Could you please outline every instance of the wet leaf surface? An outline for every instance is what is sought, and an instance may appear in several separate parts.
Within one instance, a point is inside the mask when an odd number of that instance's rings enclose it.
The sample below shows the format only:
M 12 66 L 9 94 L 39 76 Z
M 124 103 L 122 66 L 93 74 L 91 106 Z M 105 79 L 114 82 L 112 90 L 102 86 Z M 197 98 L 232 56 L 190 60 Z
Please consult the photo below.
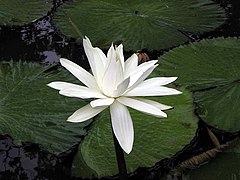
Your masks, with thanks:
M 174 76 L 178 77 L 176 84 L 184 86 L 193 91 L 194 91 L 194 101 L 197 107 L 197 112 L 202 119 L 210 125 L 227 131 L 236 132 L 240 130 L 240 111 L 238 110 L 240 99 L 240 70 L 239 72 L 240 66 L 240 40 L 236 38 L 216 38 L 218 39 L 205 40 L 176 48 L 171 51 L 160 58 L 160 63 L 159 72 L 161 75 Z
M 84 123 L 73 124 L 73 123 L 66 122 L 66 119 L 75 111 L 87 103 L 75 98 L 66 98 L 58 94 L 58 92 L 46 86 L 48 83 L 59 80 L 74 82 L 76 80 L 65 71 L 52 71 L 50 66 L 39 65 L 34 63 L 24 63 L 20 62 L 16 63 L 11 62 L 9 63 L 0 63 L 0 92 L 1 90 L 0 99 L 0 121 L 1 119 L 0 130 L 0 134 L 9 134 L 14 138 L 15 142 L 19 144 L 27 141 L 41 144 L 45 149 L 53 153 L 58 154 L 67 150 L 81 141 L 81 139 L 86 133 L 85 127 L 91 122 L 91 120 Z
M 211 30 L 217 27 L 224 22 L 225 18 L 224 10 L 217 4 L 215 4 L 208 0 L 202 0 L 201 2 L 193 0 L 163 1 L 156 1 L 152 0 L 148 1 L 141 0 L 123 1 L 118 1 L 114 0 L 108 1 L 107 0 L 99 1 L 95 0 L 81 1 L 74 0 L 65 3 L 59 8 L 54 17 L 54 22 L 59 30 L 69 37 L 80 38 L 87 35 L 92 41 L 95 46 L 108 47 L 112 42 L 117 43 L 122 42 L 126 50 L 137 50 L 145 48 L 151 50 L 165 49 L 171 47 L 176 46 L 189 40 L 182 32 L 188 31 L 190 32 L 197 33 Z

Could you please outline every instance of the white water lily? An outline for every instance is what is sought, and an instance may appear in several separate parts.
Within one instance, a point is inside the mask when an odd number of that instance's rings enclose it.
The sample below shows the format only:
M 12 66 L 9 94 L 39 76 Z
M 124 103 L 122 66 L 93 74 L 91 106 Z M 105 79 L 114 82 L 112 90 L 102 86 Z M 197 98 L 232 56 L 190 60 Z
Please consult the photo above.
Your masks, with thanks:
M 125 152 L 129 154 L 132 149 L 134 138 L 134 134 L 133 123 L 127 107 L 132 108 L 147 114 L 162 118 L 167 117 L 167 114 L 162 111 L 172 107 L 150 100 L 141 98 L 143 96 L 155 96 L 176 95 L 181 93 L 181 92 L 172 88 L 165 87 L 163 86 L 176 80 L 176 77 L 156 77 L 145 80 L 157 66 L 157 60 L 152 60 L 139 65 L 138 64 L 138 58 L 136 54 L 134 54 L 124 62 L 124 60 L 122 44 L 115 48 L 112 45 L 109 49 L 106 56 L 99 48 L 93 47 L 89 39 L 87 37 L 83 40 L 83 44 L 93 75 L 88 72 L 84 69 L 76 64 L 66 59 L 60 59 L 60 63 L 78 79 L 82 82 L 85 86 L 64 82 L 52 82 L 47 85 L 58 90 L 60 94 L 65 96 L 83 98 L 81 99 L 93 98 L 93 100 L 87 105 L 79 109 L 70 116 L 67 121 L 74 122 L 83 122 L 95 116 L 110 106 L 111 119 L 113 131 L 120 145 Z

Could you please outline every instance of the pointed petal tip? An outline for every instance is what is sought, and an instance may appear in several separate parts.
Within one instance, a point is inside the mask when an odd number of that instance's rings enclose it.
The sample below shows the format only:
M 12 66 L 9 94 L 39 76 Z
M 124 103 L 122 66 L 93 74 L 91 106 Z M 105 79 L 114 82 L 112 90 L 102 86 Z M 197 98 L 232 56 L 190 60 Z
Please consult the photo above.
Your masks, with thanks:
M 165 109 L 163 110 L 167 110 L 172 109 L 175 107 L 169 106 L 166 105 Z
M 130 154 L 132 151 L 133 145 L 133 141 L 129 141 L 129 142 L 125 144 L 121 144 L 119 143 L 121 147 L 125 153 Z
M 77 123 L 77 122 L 73 120 L 70 118 L 69 117 L 66 121 L 68 122 Z
M 65 83 L 63 82 L 50 82 L 52 83 L 48 83 L 47 86 L 57 90 L 60 90 L 61 88 L 61 86 L 59 86 L 59 83 Z
M 168 117 L 166 113 L 165 114 L 162 118 L 167 118 Z
M 57 89 L 58 90 L 59 89 L 58 86 L 55 85 L 55 82 L 50 82 L 52 83 L 48 83 L 47 86 L 53 88 L 53 89 Z
M 146 62 L 151 62 L 155 64 L 159 61 L 157 60 L 151 60 Z
M 183 92 L 176 90 L 177 96 L 179 94 L 183 94 Z
M 160 109 L 161 113 L 158 117 L 161 118 L 167 118 L 168 117 L 166 113 L 161 110 Z
M 76 123 L 81 122 L 83 121 L 79 121 L 75 119 L 77 118 L 73 118 L 72 115 L 68 117 L 66 121 L 69 122 Z
M 68 69 L 69 66 L 73 64 L 79 66 L 73 62 L 72 61 L 65 58 L 60 58 L 60 64 L 67 69 Z
M 82 121 L 81 120 L 76 120 L 76 118 L 71 118 L 71 116 L 66 120 L 67 122 L 71 122 L 71 123 L 80 123 L 86 121 L 86 120 Z M 87 119 L 87 120 L 89 120 Z
M 179 78 L 177 77 L 168 77 L 172 79 L 171 82 L 173 82 L 177 80 Z
M 178 90 L 173 88 L 168 88 L 173 92 L 171 92 L 168 94 L 165 95 L 179 95 L 184 93 Z
M 45 85 L 47 85 L 47 86 L 51 87 L 52 82 Z
M 115 50 L 113 43 L 111 43 L 111 45 L 109 49 L 110 50 Z
M 84 47 L 87 46 L 91 48 L 93 48 L 92 44 L 90 40 L 86 35 L 83 39 L 83 43 Z
M 84 36 L 83 40 L 90 42 L 90 39 L 86 36 Z
M 118 45 L 116 49 L 121 50 L 123 49 L 123 44 L 122 43 Z
M 71 61 L 65 58 L 60 58 L 60 60 L 59 60 L 62 66 L 63 66 L 63 64 L 69 61 Z
M 132 150 L 132 146 L 131 148 L 125 149 L 123 149 L 125 153 L 130 154 Z

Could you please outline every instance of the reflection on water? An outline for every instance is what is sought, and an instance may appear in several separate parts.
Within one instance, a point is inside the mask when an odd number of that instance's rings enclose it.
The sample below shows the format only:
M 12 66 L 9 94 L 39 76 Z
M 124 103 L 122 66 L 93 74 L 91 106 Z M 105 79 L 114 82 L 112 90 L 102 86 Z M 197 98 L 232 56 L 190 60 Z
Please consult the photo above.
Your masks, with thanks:
M 4 136 L 0 135 L 0 180 L 21 180 L 44 179 L 68 179 L 70 173 L 67 167 L 63 166 L 62 159 L 52 154 L 45 152 L 39 145 L 30 143 L 25 143 L 21 146 L 14 145 L 13 140 L 8 136 Z
M 68 39 L 63 35 L 56 31 L 51 21 L 51 16 L 49 15 L 40 20 L 33 23 L 27 26 L 21 27 L 0 27 L 0 61 L 6 61 L 13 60 L 17 61 L 20 59 L 24 61 L 33 61 L 43 63 L 48 63 L 52 64 L 54 63 L 58 63 L 60 57 L 68 58 L 77 63 L 81 62 L 81 66 L 88 69 L 88 63 L 85 57 L 84 53 L 83 48 L 76 40 L 72 39 Z

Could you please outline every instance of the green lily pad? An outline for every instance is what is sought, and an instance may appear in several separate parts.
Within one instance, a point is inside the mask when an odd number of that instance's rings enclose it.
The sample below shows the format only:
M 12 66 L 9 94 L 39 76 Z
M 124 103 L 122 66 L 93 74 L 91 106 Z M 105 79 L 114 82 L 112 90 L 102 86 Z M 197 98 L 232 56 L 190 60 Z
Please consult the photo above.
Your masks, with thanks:
M 0 25 L 21 25 L 29 23 L 45 15 L 47 15 L 47 12 L 51 10 L 52 5 L 52 1 L 48 0 L 29 0 L 23 1 L 25 0 L 0 0 Z
M 29 63 L 20 63 L 0 63 L 0 122 L 0 134 L 8 134 L 13 137 L 15 143 L 21 144 L 19 143 L 28 141 L 40 144 L 47 150 L 53 153 L 58 154 L 66 150 L 81 141 L 82 136 L 86 134 L 85 128 L 91 121 L 84 123 L 73 124 L 66 121 L 67 117 L 86 103 L 75 98 L 68 98 L 59 95 L 57 91 L 46 86 L 49 82 L 60 80 L 63 81 L 74 82 L 74 78 L 65 71 L 53 71 L 49 70 L 50 66 L 46 66 Z
M 151 98 L 154 100 L 173 106 L 175 108 L 167 111 L 168 117 L 167 119 L 161 119 L 148 115 L 143 114 L 134 110 L 130 110 L 134 125 L 135 135 L 133 150 L 129 155 L 125 154 L 126 161 L 128 172 L 132 172 L 139 167 L 149 167 L 154 165 L 154 164 L 162 159 L 170 157 L 182 149 L 186 145 L 189 143 L 195 134 L 197 126 L 197 119 L 193 114 L 192 96 L 190 92 L 184 90 L 182 95 L 157 98 Z M 117 164 L 115 154 L 111 129 L 109 112 L 106 111 L 100 115 L 95 122 L 89 133 L 85 138 L 79 148 L 78 154 L 75 157 L 72 170 L 75 176 L 88 177 L 87 178 L 108 176 L 118 174 Z
M 237 83 L 233 83 L 205 91 L 198 91 L 194 93 L 194 97 L 195 101 L 197 104 L 197 112 L 202 119 L 203 119 L 209 124 L 219 129 L 228 130 L 226 131 L 236 132 L 240 130 L 240 114 L 239 110 L 240 104 L 240 82 L 235 82 Z
M 159 74 L 169 76 L 177 76 L 178 78 L 175 84 L 186 86 L 191 90 L 196 91 L 194 94 L 194 100 L 197 104 L 197 112 L 204 121 L 209 124 L 220 129 L 233 132 L 240 130 L 240 113 L 239 109 L 240 101 L 240 40 L 236 38 L 216 38 L 218 39 L 207 40 L 203 40 L 200 42 L 176 48 L 162 56 L 160 59 L 160 66 L 158 72 Z
M 114 0 L 104 0 L 100 1 L 96 0 L 76 0 L 64 3 L 57 11 L 54 17 L 54 21 L 58 29 L 59 29 L 67 36 L 78 38 L 86 35 L 90 38 L 94 45 L 102 47 L 107 47 L 113 42 L 118 43 L 123 41 L 125 49 L 130 50 L 137 50 L 145 48 L 150 49 L 162 49 L 178 45 L 189 40 L 189 39 L 179 31 L 187 31 L 197 33 L 211 30 L 217 27 L 224 22 L 225 18 L 224 10 L 218 5 L 209 0 L 201 0 L 201 2 L 197 0 L 180 0 L 176 1 L 134 0 L 129 1 L 127 0 L 118 1 Z
M 223 85 L 231 83 L 240 80 L 240 40 L 236 38 L 218 38 L 216 39 L 207 39 L 187 45 L 176 48 L 167 53 L 160 58 L 160 65 L 158 69 L 159 74 L 163 75 L 176 76 L 178 77 L 176 84 L 186 86 L 190 89 L 194 91 L 198 90 L 202 90 L 215 87 L 219 85 Z

